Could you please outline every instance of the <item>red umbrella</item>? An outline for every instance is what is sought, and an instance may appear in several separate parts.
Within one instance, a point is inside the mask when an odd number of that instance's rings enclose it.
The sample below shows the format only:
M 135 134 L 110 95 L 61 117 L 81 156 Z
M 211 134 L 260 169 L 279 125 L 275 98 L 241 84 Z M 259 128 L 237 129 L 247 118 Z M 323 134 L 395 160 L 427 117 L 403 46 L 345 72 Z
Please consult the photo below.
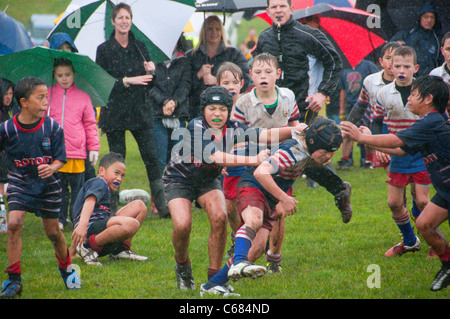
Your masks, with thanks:
M 322 3 L 308 8 L 294 11 L 293 18 L 297 20 L 307 17 L 318 15 L 320 19 L 320 29 L 328 38 L 333 44 L 340 55 L 343 62 L 344 68 L 353 68 L 364 58 L 377 48 L 387 42 L 383 38 L 382 28 L 370 27 L 372 23 L 376 25 L 376 21 L 379 17 L 362 10 L 356 9 L 352 7 L 337 7 L 326 3 Z M 272 25 L 272 22 L 265 12 L 254 15 L 261 18 Z

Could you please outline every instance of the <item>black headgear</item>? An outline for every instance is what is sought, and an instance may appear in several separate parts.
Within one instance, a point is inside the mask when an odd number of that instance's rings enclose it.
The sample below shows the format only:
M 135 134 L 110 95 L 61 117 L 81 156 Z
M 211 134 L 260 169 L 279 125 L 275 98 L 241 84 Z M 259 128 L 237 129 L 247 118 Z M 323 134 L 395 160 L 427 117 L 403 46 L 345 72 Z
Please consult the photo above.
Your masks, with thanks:
M 228 109 L 228 115 L 230 115 L 232 109 L 233 103 L 233 99 L 231 94 L 228 90 L 223 87 L 219 86 L 208 87 L 205 91 L 203 91 L 200 97 L 200 103 L 202 114 L 204 109 L 207 105 L 216 104 L 225 105 Z
M 340 129 L 334 121 L 325 118 L 321 118 L 314 121 L 307 129 L 305 133 L 305 140 L 308 150 L 311 154 L 320 149 L 323 149 L 330 152 L 333 152 L 339 149 L 343 141 Z

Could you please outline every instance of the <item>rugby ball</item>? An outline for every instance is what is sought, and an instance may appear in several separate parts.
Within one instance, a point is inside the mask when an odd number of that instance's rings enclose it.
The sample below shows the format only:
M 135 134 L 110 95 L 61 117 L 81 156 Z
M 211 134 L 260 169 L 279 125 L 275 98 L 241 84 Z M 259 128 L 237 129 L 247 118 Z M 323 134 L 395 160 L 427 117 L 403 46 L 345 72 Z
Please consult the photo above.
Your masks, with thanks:
M 127 190 L 124 190 L 119 193 L 119 203 L 125 205 L 135 200 L 142 200 L 146 205 L 150 200 L 150 195 L 147 191 L 140 189 L 131 189 Z

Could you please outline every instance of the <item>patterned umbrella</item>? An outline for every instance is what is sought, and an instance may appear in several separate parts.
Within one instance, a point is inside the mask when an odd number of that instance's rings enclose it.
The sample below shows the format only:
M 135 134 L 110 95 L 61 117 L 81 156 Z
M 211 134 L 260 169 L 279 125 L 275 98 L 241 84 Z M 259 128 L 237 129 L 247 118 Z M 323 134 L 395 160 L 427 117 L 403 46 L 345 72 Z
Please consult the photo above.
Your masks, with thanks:
M 99 1 L 91 0 L 73 0 L 68 7 L 60 20 L 49 36 L 54 33 L 61 32 L 67 33 L 74 41 L 80 53 L 86 54 L 95 60 L 97 46 L 109 38 L 114 29 L 111 23 L 111 11 L 114 6 L 121 2 L 130 4 L 133 14 L 133 25 L 131 30 L 137 38 L 146 44 L 153 62 L 158 63 L 169 59 L 184 28 L 191 16 L 195 11 L 195 5 L 194 0 L 103 0 Z

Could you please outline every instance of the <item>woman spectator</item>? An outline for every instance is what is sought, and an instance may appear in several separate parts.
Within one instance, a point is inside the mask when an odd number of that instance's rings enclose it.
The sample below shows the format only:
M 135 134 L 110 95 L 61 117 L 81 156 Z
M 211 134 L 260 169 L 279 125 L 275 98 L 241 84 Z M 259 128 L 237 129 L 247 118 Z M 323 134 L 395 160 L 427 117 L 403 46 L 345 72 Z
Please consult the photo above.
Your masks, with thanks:
M 243 53 L 237 48 L 227 46 L 225 36 L 225 32 L 221 21 L 218 16 L 210 15 L 204 22 L 201 29 L 198 43 L 196 47 L 186 53 L 191 63 L 192 77 L 192 86 L 190 96 L 190 119 L 200 116 L 200 94 L 208 87 L 216 85 L 217 81 L 215 76 L 221 64 L 226 61 L 234 63 L 240 67 L 243 72 L 244 78 L 244 85 L 241 92 L 245 92 L 251 80 L 249 73 L 249 68 L 247 60 Z
M 114 30 L 109 39 L 97 48 L 96 62 L 117 80 L 109 98 L 108 105 L 101 110 L 99 120 L 99 126 L 106 134 L 110 151 L 119 153 L 125 158 L 126 152 L 125 131 L 129 130 L 136 141 L 147 172 L 152 197 L 161 217 L 170 217 L 165 196 L 155 148 L 153 133 L 153 119 L 151 113 L 151 106 L 148 101 L 148 93 L 153 84 L 153 77 L 150 73 L 154 72 L 156 66 L 151 60 L 144 43 L 136 39 L 134 35 L 130 30 L 132 23 L 132 13 L 130 5 L 120 3 L 112 9 L 111 17 Z M 112 208 L 116 209 L 118 202 L 118 194 L 112 194 Z

